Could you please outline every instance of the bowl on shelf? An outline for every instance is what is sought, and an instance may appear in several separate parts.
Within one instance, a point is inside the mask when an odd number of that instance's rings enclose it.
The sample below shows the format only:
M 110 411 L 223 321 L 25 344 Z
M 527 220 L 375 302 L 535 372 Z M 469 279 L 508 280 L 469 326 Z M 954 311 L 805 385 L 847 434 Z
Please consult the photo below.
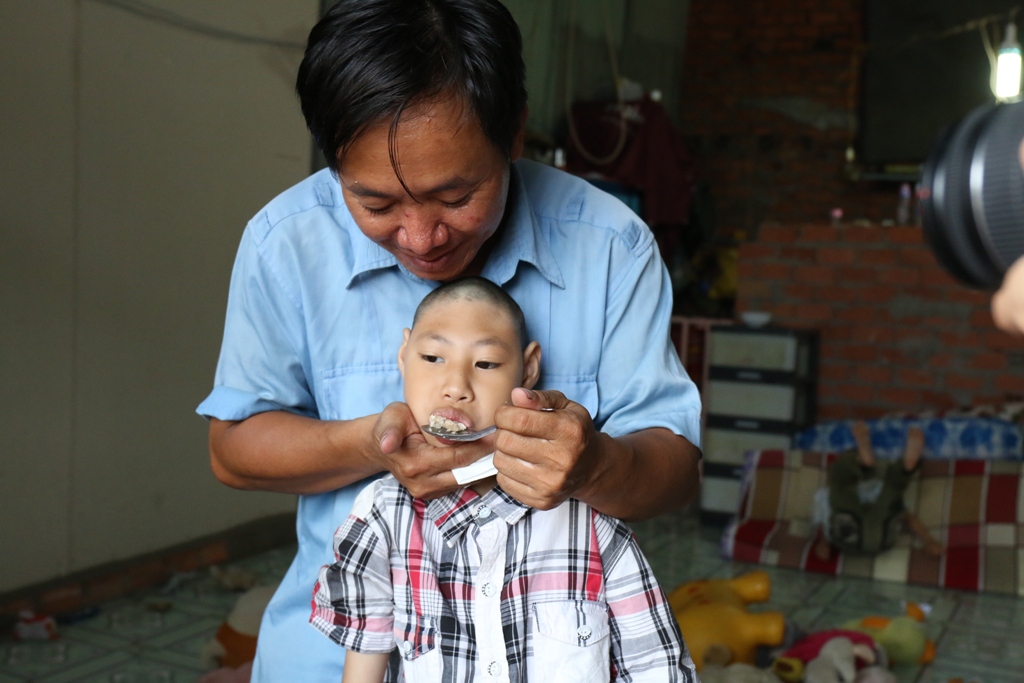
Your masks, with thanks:
M 771 320 L 772 314 L 768 312 L 758 311 L 747 311 L 740 313 L 740 318 L 743 323 L 749 327 L 756 328 L 762 327 L 768 324 Z

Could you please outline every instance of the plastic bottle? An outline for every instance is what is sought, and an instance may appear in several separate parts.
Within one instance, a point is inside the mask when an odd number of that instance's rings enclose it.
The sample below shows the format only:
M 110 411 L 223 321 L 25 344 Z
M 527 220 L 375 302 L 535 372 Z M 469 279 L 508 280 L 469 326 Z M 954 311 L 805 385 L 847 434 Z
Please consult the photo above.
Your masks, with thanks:
M 558 147 L 554 149 L 553 163 L 556 168 L 563 169 L 566 167 L 566 156 L 565 151 L 562 147 Z
M 911 218 L 911 209 L 912 191 L 910 183 L 901 183 L 899 191 L 899 199 L 897 207 L 896 221 L 898 225 L 909 225 Z
M 842 223 L 843 215 L 843 209 L 840 207 L 834 207 L 830 212 L 830 222 L 831 226 L 836 228 L 841 227 Z
M 916 226 L 922 226 L 921 186 L 922 184 L 918 183 L 914 187 L 914 192 L 913 196 L 914 198 L 913 221 Z

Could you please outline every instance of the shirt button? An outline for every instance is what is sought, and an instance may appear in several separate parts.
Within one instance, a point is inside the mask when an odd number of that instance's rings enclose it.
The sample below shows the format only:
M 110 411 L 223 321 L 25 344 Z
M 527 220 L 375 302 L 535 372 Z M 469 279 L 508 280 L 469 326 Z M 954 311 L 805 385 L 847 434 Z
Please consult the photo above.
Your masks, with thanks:
M 402 648 L 405 655 L 409 655 L 413 652 L 414 648 L 413 644 L 406 640 L 403 644 Z
M 486 505 L 481 505 L 477 510 L 476 514 L 478 519 L 484 519 L 488 518 L 491 514 L 490 508 Z
M 488 664 L 487 670 L 488 674 L 493 677 L 496 677 L 500 675 L 502 670 L 502 665 L 497 661 L 493 661 Z
M 577 633 L 580 638 L 584 640 L 588 639 L 592 634 L 592 628 L 587 625 L 583 625 L 577 628 Z
M 496 594 L 497 590 L 496 586 L 492 582 L 487 582 L 482 585 L 481 590 L 485 597 L 492 597 Z

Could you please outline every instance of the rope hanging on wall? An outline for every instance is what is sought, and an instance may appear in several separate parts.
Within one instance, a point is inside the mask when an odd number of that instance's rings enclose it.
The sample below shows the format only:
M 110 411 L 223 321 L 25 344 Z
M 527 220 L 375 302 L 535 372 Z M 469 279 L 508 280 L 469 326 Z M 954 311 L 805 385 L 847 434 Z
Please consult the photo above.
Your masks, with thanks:
M 600 166 L 612 163 L 621 153 L 625 146 L 627 138 L 627 122 L 618 66 L 607 8 L 604 15 L 605 37 L 616 96 L 619 119 L 619 135 L 616 143 L 610 153 L 602 157 L 587 150 L 579 136 L 572 112 L 572 76 L 575 47 L 576 21 L 576 0 L 571 0 L 570 9 L 569 32 L 567 44 L 565 99 L 566 114 L 570 138 L 583 158 L 592 164 Z

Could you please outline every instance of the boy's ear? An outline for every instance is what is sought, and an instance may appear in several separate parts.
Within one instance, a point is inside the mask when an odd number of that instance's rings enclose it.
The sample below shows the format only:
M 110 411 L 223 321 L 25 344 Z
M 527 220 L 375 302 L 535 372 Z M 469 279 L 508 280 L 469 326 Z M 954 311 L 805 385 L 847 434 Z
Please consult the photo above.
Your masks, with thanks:
M 404 361 L 405 353 L 411 332 L 410 328 L 405 328 L 403 332 L 403 341 L 398 352 L 397 358 L 397 362 L 400 373 L 404 380 Z
M 521 386 L 527 389 L 533 388 L 539 380 L 539 369 L 541 358 L 541 347 L 537 341 L 532 341 L 523 352 L 523 376 Z

